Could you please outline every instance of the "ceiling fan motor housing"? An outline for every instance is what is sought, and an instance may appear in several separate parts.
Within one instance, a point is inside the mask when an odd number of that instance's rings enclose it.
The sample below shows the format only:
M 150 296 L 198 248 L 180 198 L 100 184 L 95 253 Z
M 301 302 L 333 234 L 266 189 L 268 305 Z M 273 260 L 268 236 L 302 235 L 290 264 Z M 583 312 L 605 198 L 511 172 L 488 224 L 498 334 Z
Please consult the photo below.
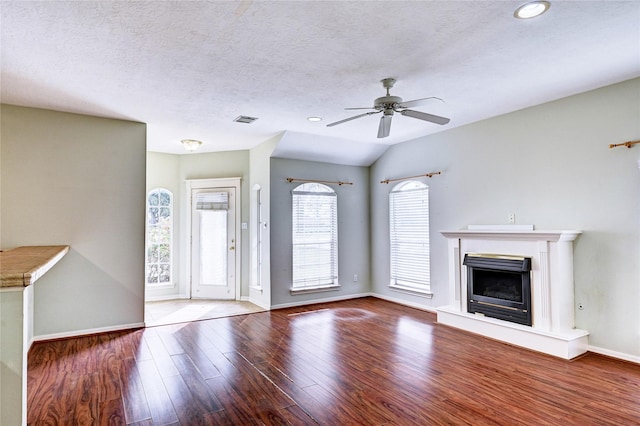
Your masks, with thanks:
M 402 98 L 397 96 L 385 96 L 376 99 L 374 103 L 375 109 L 382 110 L 389 109 L 393 109 L 402 102 Z

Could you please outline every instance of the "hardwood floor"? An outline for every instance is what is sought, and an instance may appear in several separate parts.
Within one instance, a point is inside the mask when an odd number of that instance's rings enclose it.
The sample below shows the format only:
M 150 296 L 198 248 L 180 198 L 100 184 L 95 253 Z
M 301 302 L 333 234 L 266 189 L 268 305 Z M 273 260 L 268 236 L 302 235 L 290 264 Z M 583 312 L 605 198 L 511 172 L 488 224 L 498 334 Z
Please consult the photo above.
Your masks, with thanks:
M 290 424 L 295 425 L 516 425 L 640 425 L 640 366 L 593 354 L 569 362 L 511 346 L 436 324 L 435 315 L 373 298 L 353 300 L 172 325 L 34 344 L 28 356 L 28 423 L 35 425 L 218 425 Z

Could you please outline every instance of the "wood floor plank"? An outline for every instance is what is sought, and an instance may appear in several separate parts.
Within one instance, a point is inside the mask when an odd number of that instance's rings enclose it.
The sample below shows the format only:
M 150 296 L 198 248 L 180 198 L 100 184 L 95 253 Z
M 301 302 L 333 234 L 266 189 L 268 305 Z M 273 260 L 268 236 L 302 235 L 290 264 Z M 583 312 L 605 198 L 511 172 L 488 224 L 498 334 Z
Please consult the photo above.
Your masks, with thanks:
M 225 415 L 234 425 L 259 425 L 260 423 L 251 406 L 249 400 L 246 395 L 240 394 L 231 385 L 224 376 L 220 376 L 205 381 L 220 402 Z
M 184 381 L 188 384 L 188 388 L 195 402 L 202 413 L 214 412 L 222 409 L 220 402 L 210 390 L 206 383 L 206 379 L 202 376 L 188 355 L 184 354 L 180 354 L 171 356 Z
M 91 374 L 85 374 L 81 376 L 80 382 L 74 394 L 75 404 L 73 414 L 70 418 L 72 421 L 82 425 L 92 425 L 98 423 L 99 417 L 99 392 L 94 392 L 98 387 L 98 373 L 95 372 Z
M 135 358 L 127 358 L 122 360 L 122 366 L 120 370 L 120 377 L 121 387 L 123 391 L 122 396 L 127 424 L 137 422 L 151 418 L 151 416 L 138 369 Z
M 251 425 L 274 424 L 309 425 L 516 425 L 640 425 L 640 366 L 591 353 L 570 362 L 498 342 L 437 324 L 434 314 L 369 297 L 352 300 L 297 307 L 228 318 L 35 343 L 28 355 L 28 424 L 171 425 Z
M 144 337 L 151 354 L 153 360 L 154 360 L 159 373 L 163 377 L 179 375 L 179 372 L 175 366 L 171 357 L 161 339 L 158 335 L 150 337 Z
M 189 387 L 181 375 L 166 377 L 162 379 L 169 395 L 170 401 L 173 405 L 181 425 L 206 425 L 207 411 L 203 411 L 201 406 L 195 401 Z
M 120 369 L 121 361 L 117 356 L 114 350 L 110 350 L 103 353 L 98 362 L 96 373 L 98 375 L 97 382 L 97 386 L 99 390 L 99 401 L 105 401 L 113 399 L 120 398 L 122 392 L 120 378 Z
M 291 405 L 293 402 L 290 397 L 277 387 L 273 381 L 269 380 L 268 376 L 264 374 L 239 353 L 235 352 L 224 354 L 236 368 L 238 372 L 231 377 L 227 377 L 228 381 L 245 395 L 250 396 L 250 401 L 255 401 L 267 398 L 273 406 L 279 409 Z
M 216 377 L 222 375 L 219 371 L 199 346 L 198 344 L 199 340 L 193 329 L 189 327 L 186 327 L 179 333 L 174 334 L 175 340 L 179 342 L 185 353 L 197 369 L 199 374 L 205 379 Z
M 99 403 L 99 420 L 98 424 L 102 426 L 121 426 L 126 424 L 126 418 L 122 399 L 111 399 Z
M 137 364 L 141 382 L 144 390 L 151 418 L 154 424 L 169 424 L 178 422 L 178 418 L 176 413 L 172 404 L 167 403 L 170 399 L 165 387 L 164 383 L 153 359 L 139 362 Z

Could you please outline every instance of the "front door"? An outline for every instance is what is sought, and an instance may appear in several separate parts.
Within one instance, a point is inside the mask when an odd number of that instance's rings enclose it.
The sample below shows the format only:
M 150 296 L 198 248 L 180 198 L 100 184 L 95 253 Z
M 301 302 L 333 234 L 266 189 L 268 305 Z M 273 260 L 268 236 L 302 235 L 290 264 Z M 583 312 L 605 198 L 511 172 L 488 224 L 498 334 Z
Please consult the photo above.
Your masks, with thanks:
M 236 234 L 235 214 L 236 202 L 236 187 L 218 187 L 216 188 L 192 189 L 191 200 L 191 298 L 228 299 L 236 299 Z

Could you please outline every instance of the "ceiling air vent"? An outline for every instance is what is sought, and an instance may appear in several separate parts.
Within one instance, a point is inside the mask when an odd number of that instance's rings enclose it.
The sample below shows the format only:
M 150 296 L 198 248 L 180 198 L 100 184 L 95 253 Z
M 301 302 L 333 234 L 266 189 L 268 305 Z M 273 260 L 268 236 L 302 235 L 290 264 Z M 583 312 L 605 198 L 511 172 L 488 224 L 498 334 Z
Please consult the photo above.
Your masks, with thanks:
M 233 121 L 243 123 L 250 124 L 257 120 L 259 118 L 255 117 L 243 116 L 241 115 L 234 119 Z

